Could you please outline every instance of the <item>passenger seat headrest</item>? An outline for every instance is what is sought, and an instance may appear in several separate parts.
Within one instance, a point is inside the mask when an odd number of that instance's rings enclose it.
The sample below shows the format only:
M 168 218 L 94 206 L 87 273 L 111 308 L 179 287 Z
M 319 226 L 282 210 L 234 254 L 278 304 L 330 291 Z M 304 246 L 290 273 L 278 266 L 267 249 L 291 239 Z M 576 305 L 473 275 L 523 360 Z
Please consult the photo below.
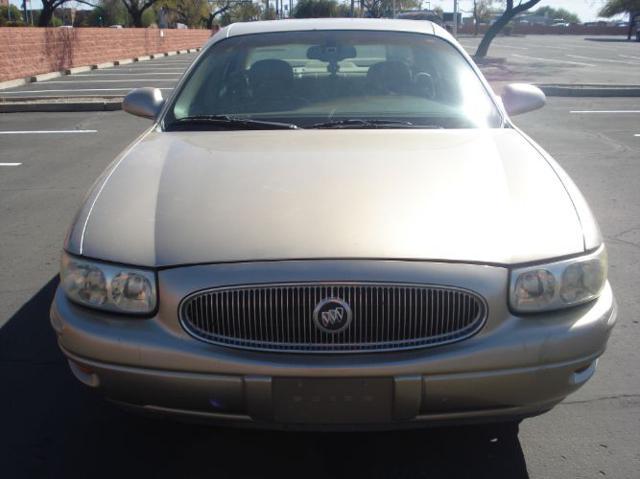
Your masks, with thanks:
M 248 76 L 250 86 L 255 89 L 262 89 L 271 88 L 279 90 L 290 88 L 293 82 L 293 70 L 290 64 L 285 61 L 277 59 L 266 59 L 255 62 L 250 68 Z
M 397 60 L 389 60 L 374 64 L 370 67 L 367 73 L 367 80 L 377 91 L 387 93 L 403 93 L 407 91 L 411 83 L 411 72 L 408 66 L 404 62 Z

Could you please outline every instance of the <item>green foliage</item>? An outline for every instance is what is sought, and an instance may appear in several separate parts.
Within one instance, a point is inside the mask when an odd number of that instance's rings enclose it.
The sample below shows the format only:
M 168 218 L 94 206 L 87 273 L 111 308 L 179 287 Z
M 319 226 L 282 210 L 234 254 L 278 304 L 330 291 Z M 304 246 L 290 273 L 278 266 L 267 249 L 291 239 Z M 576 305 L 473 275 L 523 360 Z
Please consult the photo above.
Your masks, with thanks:
M 640 0 L 608 0 L 606 4 L 602 8 L 599 12 L 599 16 L 606 17 L 612 17 L 621 14 L 627 13 L 640 12 Z
M 157 23 L 157 21 L 156 12 L 152 9 L 150 8 L 143 11 L 142 16 L 142 23 L 143 27 L 148 27 Z
M 120 0 L 101 0 L 97 4 L 89 17 L 88 23 L 92 26 L 103 26 L 107 27 L 113 25 L 120 25 L 127 26 L 130 22 L 128 12 Z
M 552 19 L 563 19 L 567 22 L 572 23 L 581 23 L 578 15 L 563 8 L 555 8 L 548 6 L 539 7 L 539 8 L 532 12 L 533 14 L 546 17 Z
M 169 25 L 173 25 L 176 23 L 181 23 L 186 25 L 190 28 L 200 28 L 206 26 L 210 11 L 215 10 L 220 2 L 201 0 L 160 0 L 154 4 L 154 10 L 159 14 L 161 9 L 164 11 L 165 17 Z
M 9 7 L 2 5 L 4 6 L 0 6 L 0 26 L 14 26 L 23 24 L 23 19 L 21 11 L 14 5 L 10 5 Z
M 218 23 L 223 27 L 236 22 L 252 22 L 256 20 L 264 20 L 265 16 L 263 7 L 261 4 L 252 2 L 244 2 L 240 3 L 232 3 L 229 8 L 223 11 L 218 18 L 220 19 Z M 267 19 L 272 20 L 276 19 L 276 12 L 274 8 L 270 7 L 267 13 Z M 224 8 L 224 4 L 220 4 L 217 11 L 219 11 Z
M 336 0 L 299 0 L 294 8 L 292 16 L 296 18 L 323 18 L 343 16 L 344 10 L 339 9 L 338 4 Z
M 234 22 L 244 22 L 251 21 L 260 20 L 262 16 L 262 10 L 258 4 L 254 3 L 250 3 L 241 3 L 233 7 L 230 11 L 230 19 Z M 275 10 L 273 13 L 275 18 Z

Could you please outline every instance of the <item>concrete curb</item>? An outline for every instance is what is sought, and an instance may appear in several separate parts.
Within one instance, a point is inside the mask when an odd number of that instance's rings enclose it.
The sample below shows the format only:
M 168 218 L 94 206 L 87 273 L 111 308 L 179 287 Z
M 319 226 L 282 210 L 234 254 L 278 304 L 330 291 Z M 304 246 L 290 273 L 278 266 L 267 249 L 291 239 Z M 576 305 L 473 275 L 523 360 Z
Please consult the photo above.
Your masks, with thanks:
M 12 98 L 8 102 L 0 98 L 0 113 L 27 112 L 71 112 L 100 111 L 112 111 L 121 110 L 124 95 L 95 98 L 51 97 L 43 98 L 27 96 Z M 554 97 L 640 97 L 640 85 L 608 85 L 602 84 L 598 85 L 588 84 L 581 85 L 561 84 L 536 84 L 543 90 L 547 96 Z
M 26 84 L 29 83 L 28 79 L 22 78 L 18 78 L 20 79 L 11 80 L 0 82 L 0 90 L 18 87 Z
M 29 77 L 28 81 L 31 82 L 37 82 L 44 81 L 60 77 L 64 73 L 60 72 L 51 72 L 49 73 L 41 74 Z
M 105 62 L 103 63 L 95 64 L 91 66 L 94 69 L 104 69 L 111 68 L 115 66 L 115 63 L 113 62 Z
M 547 96 L 564 97 L 640 97 L 640 85 L 623 85 L 601 84 L 536 84 Z
M 73 67 L 68 69 L 63 70 L 65 75 L 70 75 L 74 74 L 87 72 L 92 70 L 93 68 L 94 70 L 93 66 L 81 66 L 77 67 Z
M 114 111 L 122 109 L 123 95 L 96 98 L 50 97 L 45 98 L 35 97 L 15 97 L 6 102 L 0 97 L 0 113 L 29 112 L 75 112 L 98 111 Z M 601 85 L 537 84 L 537 86 L 543 90 L 547 96 L 554 97 L 640 97 L 640 85 Z
M 96 64 L 74 67 L 62 71 L 52 72 L 36 75 L 25 78 L 14 79 L 0 82 L 0 90 L 14 88 L 35 82 L 48 80 L 66 75 L 71 75 L 91 71 L 89 70 L 111 68 L 115 66 L 131 64 L 135 62 L 147 61 L 153 59 L 182 54 L 197 52 L 201 50 L 201 46 L 193 49 L 165 52 L 118 60 Z

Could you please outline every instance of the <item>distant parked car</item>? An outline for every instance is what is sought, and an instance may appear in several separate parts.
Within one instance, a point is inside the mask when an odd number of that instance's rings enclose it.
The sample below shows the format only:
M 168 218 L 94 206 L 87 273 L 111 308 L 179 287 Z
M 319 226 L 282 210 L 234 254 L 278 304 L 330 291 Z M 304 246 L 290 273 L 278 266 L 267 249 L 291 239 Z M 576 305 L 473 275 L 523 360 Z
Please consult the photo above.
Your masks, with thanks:
M 603 238 L 585 199 L 560 165 L 514 125 L 509 117 L 544 106 L 545 95 L 533 85 L 511 84 L 499 99 L 463 47 L 442 28 L 427 21 L 360 19 L 313 19 L 241 23 L 224 28 L 209 41 L 167 102 L 159 89 L 137 89 L 127 95 L 122 108 L 154 123 L 112 163 L 91 189 L 66 236 L 59 285 L 51 310 L 51 323 L 76 378 L 129 409 L 219 423 L 287 428 L 391 428 L 471 421 L 515 421 L 547 411 L 592 378 L 616 320 L 618 310 L 607 277 L 607 257 Z
M 430 10 L 414 10 L 410 11 L 404 11 L 397 14 L 396 18 L 400 19 L 413 20 L 426 20 L 438 25 L 442 26 L 443 20 L 437 12 Z
M 113 25 L 112 25 L 108 28 L 122 29 L 123 27 L 122 25 L 115 24 Z

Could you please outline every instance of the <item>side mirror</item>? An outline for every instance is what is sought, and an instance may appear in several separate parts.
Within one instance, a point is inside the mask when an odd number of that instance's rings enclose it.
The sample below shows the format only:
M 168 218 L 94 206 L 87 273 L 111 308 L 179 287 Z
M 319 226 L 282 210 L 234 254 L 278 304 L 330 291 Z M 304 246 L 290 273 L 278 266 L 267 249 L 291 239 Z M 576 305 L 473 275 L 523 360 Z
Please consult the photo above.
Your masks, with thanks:
M 542 90 L 530 84 L 518 83 L 512 83 L 505 87 L 501 96 L 502 101 L 505 109 L 509 115 L 516 115 L 538 109 L 544 106 L 546 102 L 546 97 Z
M 165 101 L 160 90 L 156 88 L 146 87 L 135 89 L 128 93 L 124 99 L 122 104 L 123 110 L 133 115 L 151 119 L 155 119 L 159 113 Z

